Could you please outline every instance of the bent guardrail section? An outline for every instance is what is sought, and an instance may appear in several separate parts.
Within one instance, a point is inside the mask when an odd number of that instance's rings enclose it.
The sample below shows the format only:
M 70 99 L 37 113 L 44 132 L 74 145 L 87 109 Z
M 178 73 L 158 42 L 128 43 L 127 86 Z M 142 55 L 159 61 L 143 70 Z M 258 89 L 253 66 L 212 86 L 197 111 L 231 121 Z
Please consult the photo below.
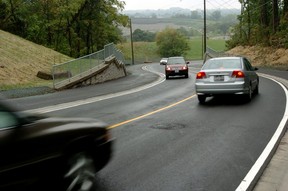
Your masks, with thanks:
M 113 43 L 111 43 L 104 46 L 104 49 L 94 53 L 57 65 L 53 65 L 52 69 L 53 85 L 53 89 L 57 89 L 62 86 L 70 83 L 80 79 L 92 73 L 101 68 L 107 59 L 111 59 L 111 57 L 115 57 L 119 63 L 124 64 L 124 57 L 121 51 L 117 49 Z

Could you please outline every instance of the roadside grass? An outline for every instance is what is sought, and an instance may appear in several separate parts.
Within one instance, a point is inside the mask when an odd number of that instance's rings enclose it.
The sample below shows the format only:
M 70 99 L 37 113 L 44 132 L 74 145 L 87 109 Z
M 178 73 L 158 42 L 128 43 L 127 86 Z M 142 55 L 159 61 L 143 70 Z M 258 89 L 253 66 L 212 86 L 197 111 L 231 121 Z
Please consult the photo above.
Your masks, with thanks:
M 50 73 L 53 64 L 60 63 L 73 59 L 69 57 L 53 50 L 40 45 L 34 43 L 20 37 L 4 31 L 0 29 L 0 91 L 4 90 L 22 88 L 27 88 L 39 86 L 45 86 L 52 87 L 52 80 L 44 80 L 37 77 L 37 72 L 42 71 L 48 73 Z
M 159 60 L 159 56 L 157 52 L 157 47 L 156 42 L 134 42 L 133 45 L 134 60 L 134 64 L 136 64 L 146 62 L 152 62 L 158 60 Z M 124 56 L 125 62 L 125 63 L 130 64 L 132 63 L 132 47 L 131 42 L 127 42 L 116 45 L 119 50 L 120 49 Z
M 37 79 L 37 80 L 21 84 L 10 84 L 12 85 L 6 84 L 2 84 L 0 90 L 1 91 L 9 90 L 14 89 L 31 88 L 43 86 L 43 87 L 45 86 L 46 87 L 53 88 L 53 80 L 47 80 Z

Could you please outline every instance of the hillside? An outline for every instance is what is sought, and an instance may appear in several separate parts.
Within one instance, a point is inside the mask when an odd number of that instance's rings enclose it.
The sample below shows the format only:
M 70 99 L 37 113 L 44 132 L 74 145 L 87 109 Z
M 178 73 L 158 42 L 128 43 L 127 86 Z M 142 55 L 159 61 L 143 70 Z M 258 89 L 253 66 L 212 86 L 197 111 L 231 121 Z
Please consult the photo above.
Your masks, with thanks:
M 47 73 L 51 73 L 52 65 L 64 62 L 73 59 L 67 56 L 40 45 L 36 44 L 14 35 L 0 30 L 0 90 L 12 89 L 14 88 L 21 87 L 52 86 L 52 81 L 49 81 L 40 79 L 36 76 L 39 70 Z M 242 55 L 251 60 L 254 66 L 263 66 L 282 69 L 288 71 L 288 50 L 286 49 L 263 48 L 255 46 L 256 47 L 237 47 L 227 52 L 232 55 Z
M 44 71 L 50 74 L 53 64 L 62 63 L 66 61 L 71 60 L 71 58 L 67 56 L 45 47 L 31 42 L 19 37 L 1 30 L 0 31 L 0 90 L 4 89 L 18 86 L 25 87 L 33 86 L 43 84 L 51 86 L 52 82 L 39 79 L 36 75 L 37 75 L 38 71 Z
M 250 46 L 245 46 L 247 47 L 242 46 L 238 46 L 238 47 L 232 49 L 226 52 L 230 55 L 241 55 L 246 57 L 251 61 L 254 66 L 258 66 L 284 70 L 288 71 L 288 49 L 277 49 L 272 47 L 268 47 Z

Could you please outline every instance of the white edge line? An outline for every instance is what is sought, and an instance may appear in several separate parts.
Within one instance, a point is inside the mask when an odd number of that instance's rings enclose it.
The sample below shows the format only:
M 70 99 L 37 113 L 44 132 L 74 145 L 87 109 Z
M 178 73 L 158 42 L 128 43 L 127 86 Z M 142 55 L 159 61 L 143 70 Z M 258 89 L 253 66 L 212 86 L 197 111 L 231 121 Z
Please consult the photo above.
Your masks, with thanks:
M 261 76 L 273 81 L 277 83 L 281 86 L 284 91 L 286 95 L 286 108 L 282 119 L 277 129 L 267 145 L 259 157 L 235 191 L 247 191 L 253 189 L 253 183 L 258 180 L 259 176 L 261 175 L 263 171 L 266 166 L 265 164 L 270 157 L 270 155 L 274 153 L 275 148 L 277 148 L 280 138 L 284 135 L 285 125 L 288 120 L 288 92 L 286 88 L 283 84 L 272 78 L 264 75 Z M 137 92 L 150 88 L 161 83 L 165 81 L 164 74 L 158 72 L 150 71 L 146 66 L 141 67 L 144 70 L 149 71 L 156 74 L 160 77 L 157 81 L 146 85 L 141 86 L 132 90 L 128 90 L 112 94 L 109 94 L 88 99 L 71 102 L 50 106 L 37 109 L 28 110 L 25 112 L 40 113 L 46 113 L 59 110 L 75 107 L 81 105 L 92 103 L 104 100 Z
M 285 126 L 288 120 L 288 91 L 286 87 L 281 83 L 274 79 L 267 76 L 262 75 L 262 77 L 264 77 L 273 81 L 279 84 L 283 89 L 286 95 L 286 106 L 285 110 L 284 115 L 278 127 L 273 136 L 270 140 L 261 154 L 248 173 L 237 188 L 236 191 L 249 191 L 253 189 L 255 181 L 259 181 L 258 180 L 266 167 L 266 162 L 269 162 L 271 157 L 273 157 L 269 155 L 274 154 L 274 153 L 278 146 L 280 140 L 286 131 Z
M 160 77 L 157 80 L 151 83 L 140 86 L 136 88 L 115 93 L 108 94 L 101 96 L 94 97 L 82 100 L 75 101 L 59 104 L 45 107 L 34 109 L 24 111 L 30 113 L 35 113 L 42 114 L 60 110 L 66 109 L 82 105 L 93 103 L 121 96 L 129 94 L 134 93 L 150 88 L 159 84 L 165 81 L 165 75 L 161 73 L 149 70 L 146 65 L 142 67 L 142 69 L 156 74 Z

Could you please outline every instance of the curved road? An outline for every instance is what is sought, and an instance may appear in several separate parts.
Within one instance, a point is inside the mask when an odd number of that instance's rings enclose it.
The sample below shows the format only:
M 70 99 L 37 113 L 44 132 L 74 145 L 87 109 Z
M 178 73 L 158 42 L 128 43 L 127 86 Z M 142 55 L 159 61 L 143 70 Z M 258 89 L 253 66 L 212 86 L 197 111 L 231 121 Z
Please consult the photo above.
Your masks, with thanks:
M 260 93 L 247 104 L 237 97 L 210 98 L 206 105 L 199 105 L 194 88 L 195 73 L 199 68 L 199 63 L 190 64 L 190 79 L 177 78 L 168 80 L 158 79 L 158 83 L 151 87 L 128 92 L 133 87 L 143 85 L 147 82 L 157 80 L 157 75 L 144 71 L 140 71 L 138 66 L 131 66 L 132 74 L 126 78 L 94 86 L 60 92 L 55 94 L 16 99 L 12 101 L 25 109 L 44 113 L 49 111 L 49 115 L 64 116 L 92 117 L 107 122 L 116 138 L 114 156 L 110 163 L 97 175 L 97 190 L 110 191 L 125 190 L 138 191 L 147 190 L 216 191 L 235 190 L 253 165 L 273 135 L 283 116 L 285 109 L 286 98 L 283 90 L 276 82 L 260 77 Z M 164 68 L 158 64 L 149 64 L 148 69 L 155 72 L 164 72 Z M 115 93 L 121 90 L 128 90 L 120 96 Z M 54 105 L 46 110 L 36 109 Z M 56 105 L 64 102 L 70 102 L 59 107 Z M 102 96 L 100 100 L 94 98 Z M 109 99 L 105 97 L 109 93 Z

